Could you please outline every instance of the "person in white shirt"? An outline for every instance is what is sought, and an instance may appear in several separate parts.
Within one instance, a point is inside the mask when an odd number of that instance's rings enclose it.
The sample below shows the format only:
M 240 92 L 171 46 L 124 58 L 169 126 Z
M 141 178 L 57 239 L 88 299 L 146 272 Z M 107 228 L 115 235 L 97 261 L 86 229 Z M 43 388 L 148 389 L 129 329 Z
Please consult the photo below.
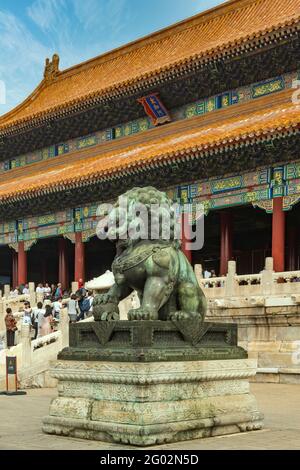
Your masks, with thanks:
M 37 305 L 37 307 L 33 309 L 33 314 L 35 325 L 35 338 L 39 336 L 41 336 L 41 328 L 44 316 L 46 312 L 45 308 L 44 310 L 42 302 L 38 302 Z
M 51 289 L 48 283 L 46 283 L 44 289 L 44 293 L 48 296 L 50 293 L 51 295 Z
M 22 292 L 23 295 L 29 295 L 29 293 L 30 293 L 28 284 L 25 284 L 25 285 Z
M 40 283 L 39 283 L 36 289 L 36 293 L 42 294 L 43 292 L 44 294 L 44 288 L 42 284 Z
M 60 297 L 55 301 L 53 303 L 53 316 L 57 319 L 59 319 L 60 311 L 62 308 L 62 298 Z
M 211 276 L 212 275 L 210 271 L 206 270 L 204 272 L 204 277 L 205 279 L 209 279 Z
M 32 326 L 31 315 L 29 312 L 25 311 L 24 310 L 24 314 L 22 322 L 24 325 L 28 325 Z

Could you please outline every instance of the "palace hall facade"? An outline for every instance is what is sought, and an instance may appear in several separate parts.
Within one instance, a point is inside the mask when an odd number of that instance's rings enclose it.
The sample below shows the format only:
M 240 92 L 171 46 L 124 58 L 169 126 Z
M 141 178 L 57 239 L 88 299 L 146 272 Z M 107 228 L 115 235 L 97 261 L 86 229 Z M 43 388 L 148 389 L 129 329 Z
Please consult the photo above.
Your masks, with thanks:
M 118 195 L 135 186 L 151 185 L 166 191 L 173 200 L 194 206 L 201 201 L 205 208 L 205 243 L 201 250 L 188 252 L 183 241 L 183 248 L 190 260 L 221 275 L 226 274 L 228 261 L 235 258 L 239 275 L 262 271 L 266 256 L 273 256 L 276 272 L 300 269 L 299 217 L 300 213 L 300 95 L 299 89 L 300 71 L 300 0 L 233 0 L 110 52 L 65 70 L 60 70 L 58 54 L 46 60 L 44 74 L 39 85 L 24 102 L 0 118 L 0 284 L 20 285 L 26 282 L 62 282 L 66 288 L 71 281 L 99 276 L 109 268 L 114 255 L 114 246 L 108 241 L 100 241 L 95 234 L 98 221 L 97 208 L 100 203 L 113 201 Z M 195 223 L 190 211 L 187 215 L 190 224 Z

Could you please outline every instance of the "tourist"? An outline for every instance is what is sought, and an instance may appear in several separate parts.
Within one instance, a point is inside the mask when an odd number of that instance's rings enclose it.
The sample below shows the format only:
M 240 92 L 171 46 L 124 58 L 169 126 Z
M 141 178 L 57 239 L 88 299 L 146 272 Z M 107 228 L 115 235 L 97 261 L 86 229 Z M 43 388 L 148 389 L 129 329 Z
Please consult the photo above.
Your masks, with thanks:
M 60 315 L 60 312 L 62 308 L 62 298 L 60 295 L 60 297 L 56 299 L 53 303 L 53 316 L 57 319 L 59 319 Z
M 78 320 L 84 320 L 90 310 L 91 306 L 90 300 L 86 291 L 83 289 L 84 293 L 83 291 L 82 296 L 78 302 L 80 313 L 78 317 Z
M 39 283 L 36 289 L 36 293 L 39 294 L 43 294 L 44 292 L 44 288 L 42 283 Z
M 15 337 L 15 333 L 17 330 L 17 323 L 13 315 L 11 308 L 7 308 L 6 311 L 5 322 L 6 328 L 7 348 L 14 346 Z
M 79 308 L 77 298 L 75 294 L 72 294 L 70 299 L 68 301 L 64 301 L 63 305 L 66 305 L 68 309 L 68 313 L 70 320 L 71 323 L 75 323 L 77 319 L 77 316 L 79 312 Z
M 209 279 L 211 276 L 212 275 L 210 271 L 206 269 L 204 271 L 204 279 Z
M 15 297 L 19 295 L 20 293 L 18 288 L 16 286 L 15 289 L 10 292 L 10 295 L 13 297 Z
M 32 318 L 30 310 L 29 311 L 26 307 L 24 310 L 24 313 L 22 323 L 24 325 L 29 325 L 31 328 L 32 324 Z
M 57 299 L 62 298 L 63 294 L 62 290 L 62 286 L 61 283 L 58 283 L 55 293 L 55 299 Z
M 45 298 L 50 298 L 51 294 L 51 289 L 48 283 L 46 283 L 44 288 L 44 292 Z
M 80 313 L 77 319 L 79 320 L 83 320 L 85 316 L 85 312 L 83 308 L 83 303 L 87 295 L 87 292 L 85 288 L 84 288 L 82 284 L 81 287 L 77 290 L 76 295 L 78 300 L 79 310 L 80 308 Z M 81 283 L 82 279 L 79 280 L 79 286 Z M 87 312 L 89 310 L 89 306 L 88 305 L 88 309 Z M 86 306 L 87 308 L 87 305 Z
M 50 334 L 52 331 L 52 322 L 53 320 L 52 309 L 50 305 L 47 305 L 45 311 L 45 312 L 41 319 L 41 325 L 39 331 L 39 336 L 44 336 Z
M 24 295 L 29 295 L 30 291 L 29 290 L 29 285 L 27 284 L 26 283 L 22 291 L 23 296 Z
M 89 309 L 87 313 L 87 317 L 89 317 L 93 315 L 93 306 L 94 298 L 93 293 L 92 291 L 88 291 L 88 295 L 87 298 L 89 302 Z
M 33 314 L 35 334 L 34 339 L 36 339 L 39 335 L 40 337 L 40 332 L 42 321 L 43 318 L 47 310 L 43 309 L 43 305 L 42 302 L 38 302 L 37 305 L 37 307 L 33 309 Z
M 54 300 L 55 294 L 57 287 L 55 284 L 51 284 L 51 296 Z

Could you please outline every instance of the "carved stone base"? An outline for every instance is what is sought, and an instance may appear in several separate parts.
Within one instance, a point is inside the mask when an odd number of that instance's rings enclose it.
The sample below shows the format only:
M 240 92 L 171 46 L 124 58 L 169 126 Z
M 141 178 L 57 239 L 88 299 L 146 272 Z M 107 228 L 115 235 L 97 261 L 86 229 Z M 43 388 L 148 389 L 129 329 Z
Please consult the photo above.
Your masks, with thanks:
M 51 402 L 49 414 L 43 421 L 43 431 L 52 434 L 141 446 L 145 446 L 260 429 L 262 425 L 262 415 L 258 410 L 255 398 L 249 391 L 249 378 L 256 374 L 256 361 L 247 359 L 228 360 L 139 363 L 96 361 L 79 361 L 59 360 L 52 365 L 51 375 L 58 380 L 58 397 Z

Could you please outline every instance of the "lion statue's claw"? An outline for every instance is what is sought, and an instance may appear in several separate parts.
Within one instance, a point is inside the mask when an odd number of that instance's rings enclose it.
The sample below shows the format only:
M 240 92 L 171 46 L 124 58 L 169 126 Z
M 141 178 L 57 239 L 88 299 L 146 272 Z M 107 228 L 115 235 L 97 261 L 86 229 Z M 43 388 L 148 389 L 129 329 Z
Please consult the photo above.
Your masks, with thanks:
M 129 310 L 128 315 L 128 320 L 134 321 L 135 320 L 157 320 L 158 318 L 158 312 L 153 312 L 149 310 L 148 310 L 141 307 L 137 309 L 133 309 Z
M 170 319 L 175 321 L 195 319 L 200 318 L 200 316 L 198 312 L 189 312 L 181 311 L 177 311 L 170 314 Z

